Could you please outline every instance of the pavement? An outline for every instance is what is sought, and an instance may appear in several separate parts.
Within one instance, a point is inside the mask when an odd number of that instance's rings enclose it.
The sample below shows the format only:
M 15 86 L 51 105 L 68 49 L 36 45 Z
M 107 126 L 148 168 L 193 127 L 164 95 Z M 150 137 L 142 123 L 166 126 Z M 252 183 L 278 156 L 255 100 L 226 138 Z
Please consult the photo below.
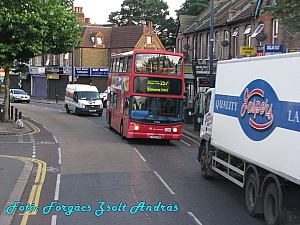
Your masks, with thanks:
M 0 221 L 0 225 L 10 225 L 14 214 L 8 215 L 6 211 L 7 206 L 11 205 L 16 201 L 20 201 L 34 164 L 30 161 L 17 157 L 9 156 L 0 154 Z M 34 131 L 34 128 L 32 128 L 25 118 L 23 121 L 23 128 L 18 128 L 15 122 L 15 118 L 6 123 L 0 121 L 0 143 L 2 136 L 16 136 L 25 135 L 30 133 Z M 198 140 L 199 135 L 199 131 L 194 131 L 194 124 L 189 124 L 183 123 L 183 128 L 182 130 L 185 135 Z M 31 102 L 37 102 L 51 104 L 58 104 L 63 105 L 65 102 L 61 100 L 45 99 L 31 97 Z M 3 101 L 3 94 L 0 94 L 0 105 Z

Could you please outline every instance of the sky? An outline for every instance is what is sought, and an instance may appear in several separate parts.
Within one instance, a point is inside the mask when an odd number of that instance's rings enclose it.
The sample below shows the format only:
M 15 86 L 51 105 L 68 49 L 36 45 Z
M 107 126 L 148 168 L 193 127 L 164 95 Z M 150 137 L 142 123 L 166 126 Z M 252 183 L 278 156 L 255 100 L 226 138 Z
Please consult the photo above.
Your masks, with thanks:
M 74 7 L 83 7 L 83 12 L 85 16 L 85 18 L 90 18 L 90 21 L 93 25 L 94 23 L 101 24 L 106 24 L 108 19 L 108 15 L 112 12 L 119 11 L 121 10 L 121 5 L 123 2 L 123 0 L 106 0 L 109 2 L 107 2 L 103 0 L 75 0 L 74 3 Z M 170 16 L 171 16 L 175 19 L 175 10 L 179 9 L 181 5 L 186 1 L 184 0 L 164 0 L 168 5 L 169 6 Z

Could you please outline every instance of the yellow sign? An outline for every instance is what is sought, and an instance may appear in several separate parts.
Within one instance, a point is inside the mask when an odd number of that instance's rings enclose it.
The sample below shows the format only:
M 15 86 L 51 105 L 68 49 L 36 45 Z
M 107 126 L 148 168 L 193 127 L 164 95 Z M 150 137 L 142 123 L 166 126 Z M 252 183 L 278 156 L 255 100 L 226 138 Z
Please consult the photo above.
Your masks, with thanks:
M 193 70 L 192 65 L 184 65 L 184 73 L 187 74 L 193 74 Z
M 57 74 L 47 74 L 47 79 L 59 79 L 59 75 Z
M 240 50 L 240 54 L 243 55 L 255 55 L 255 47 L 253 46 L 241 46 Z

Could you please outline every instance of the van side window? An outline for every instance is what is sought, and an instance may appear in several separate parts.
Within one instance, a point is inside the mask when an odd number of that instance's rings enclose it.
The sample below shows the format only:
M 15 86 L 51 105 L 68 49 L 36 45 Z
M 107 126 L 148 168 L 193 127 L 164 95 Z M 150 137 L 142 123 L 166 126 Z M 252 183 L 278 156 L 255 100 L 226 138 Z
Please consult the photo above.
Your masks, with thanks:
M 210 103 L 211 97 L 211 93 L 210 93 L 205 96 L 204 109 L 204 113 L 205 115 L 208 111 L 209 112 Z

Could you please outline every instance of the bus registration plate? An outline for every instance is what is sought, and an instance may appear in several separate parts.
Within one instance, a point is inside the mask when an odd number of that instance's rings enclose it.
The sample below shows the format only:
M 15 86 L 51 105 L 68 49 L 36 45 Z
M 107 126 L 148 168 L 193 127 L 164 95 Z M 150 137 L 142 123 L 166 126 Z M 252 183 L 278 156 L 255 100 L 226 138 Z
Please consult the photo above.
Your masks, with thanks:
M 150 135 L 150 138 L 153 139 L 161 139 L 162 137 L 158 135 Z
M 96 112 L 96 110 L 89 110 L 89 112 Z

